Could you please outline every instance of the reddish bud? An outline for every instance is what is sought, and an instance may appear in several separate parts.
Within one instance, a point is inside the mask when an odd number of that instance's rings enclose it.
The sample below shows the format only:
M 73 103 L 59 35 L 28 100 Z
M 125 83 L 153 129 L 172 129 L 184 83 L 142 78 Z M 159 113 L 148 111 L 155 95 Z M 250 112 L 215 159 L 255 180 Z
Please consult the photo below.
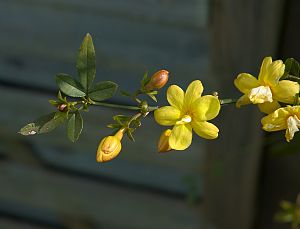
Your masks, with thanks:
M 57 109 L 62 112 L 66 111 L 67 107 L 67 105 L 65 104 L 62 104 L 58 105 Z
M 158 71 L 152 75 L 150 81 L 145 85 L 145 89 L 148 91 L 150 91 L 162 88 L 167 82 L 168 81 L 169 73 L 167 70 L 161 70 L 159 71 Z

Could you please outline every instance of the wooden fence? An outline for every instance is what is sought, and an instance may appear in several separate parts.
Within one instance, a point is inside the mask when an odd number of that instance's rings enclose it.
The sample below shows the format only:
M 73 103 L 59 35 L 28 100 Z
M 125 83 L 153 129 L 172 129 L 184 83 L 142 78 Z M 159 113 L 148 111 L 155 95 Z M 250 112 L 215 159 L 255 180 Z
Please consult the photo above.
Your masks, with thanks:
M 139 130 L 135 144 L 124 140 L 122 154 L 112 163 L 98 165 L 95 161 L 95 151 L 100 139 L 111 132 L 104 126 L 111 122 L 112 115 L 126 112 L 121 110 L 99 109 L 84 115 L 85 125 L 81 139 L 75 144 L 68 142 L 63 127 L 46 136 L 23 137 L 16 133 L 21 126 L 52 109 L 47 100 L 55 95 L 54 74 L 61 72 L 75 74 L 75 62 L 78 48 L 85 33 L 89 32 L 93 35 L 97 58 L 97 79 L 117 81 L 123 89 L 132 90 L 137 87 L 145 70 L 152 72 L 162 68 L 170 69 L 170 82 L 185 85 L 193 79 L 200 78 L 208 85 L 212 85 L 214 81 L 207 76 L 210 45 L 207 24 L 208 4 L 206 0 L 171 1 L 161 0 L 98 1 L 60 0 L 1 0 L 0 5 L 0 91 L 1 101 L 0 122 L 0 228 L 119 228 L 192 228 L 198 228 L 206 222 L 201 218 L 202 206 L 202 174 L 204 149 L 202 140 L 197 139 L 189 151 L 160 155 L 156 154 L 156 143 L 162 129 L 151 118 L 145 119 L 144 127 Z M 189 205 L 187 200 L 193 201 L 194 205 Z

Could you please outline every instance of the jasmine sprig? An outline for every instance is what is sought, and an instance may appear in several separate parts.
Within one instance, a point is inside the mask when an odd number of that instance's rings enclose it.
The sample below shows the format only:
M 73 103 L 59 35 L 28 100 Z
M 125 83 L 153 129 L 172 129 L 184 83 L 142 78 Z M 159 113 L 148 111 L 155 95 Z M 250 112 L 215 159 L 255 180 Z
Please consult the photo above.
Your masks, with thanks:
M 55 79 L 58 89 L 58 93 L 55 99 L 50 99 L 49 103 L 55 107 L 55 111 L 45 115 L 26 125 L 20 129 L 19 133 L 23 135 L 32 135 L 48 133 L 54 130 L 58 127 L 66 123 L 68 137 L 72 142 L 76 142 L 79 138 L 83 128 L 84 122 L 82 116 L 82 112 L 88 112 L 90 106 L 99 106 L 136 111 L 138 112 L 131 117 L 120 115 L 113 116 L 115 123 L 107 125 L 117 131 L 123 128 L 123 132 L 127 134 L 130 139 L 134 140 L 133 134 L 136 129 L 141 126 L 141 120 L 150 113 L 158 109 L 158 106 L 149 106 L 147 101 L 140 98 L 141 95 L 145 95 L 157 103 L 157 98 L 158 90 L 164 86 L 168 80 L 169 72 L 165 70 L 156 71 L 150 78 L 146 71 L 140 83 L 140 87 L 134 93 L 122 92 L 122 95 L 130 97 L 137 105 L 128 105 L 105 102 L 105 100 L 109 99 L 114 96 L 119 86 L 115 82 L 107 81 L 94 82 L 96 78 L 96 56 L 92 38 L 88 33 L 84 38 L 79 50 L 76 63 L 77 77 L 74 77 L 68 74 L 62 73 L 57 74 Z M 220 100 L 221 105 L 234 103 L 235 100 L 228 99 Z
M 109 99 L 115 94 L 118 86 L 116 83 L 109 81 L 103 81 L 95 83 L 94 82 L 96 74 L 96 56 L 92 38 L 88 33 L 84 39 L 79 50 L 76 66 L 78 75 L 77 77 L 73 77 L 67 74 L 62 73 L 56 74 L 56 81 L 59 91 L 57 96 L 57 100 L 50 100 L 49 102 L 56 107 L 56 111 L 41 117 L 20 129 L 19 133 L 23 135 L 31 135 L 47 133 L 55 129 L 64 123 L 67 123 L 67 132 L 69 139 L 73 142 L 77 141 L 82 131 L 83 127 L 82 111 L 87 112 L 89 107 L 94 103 Z

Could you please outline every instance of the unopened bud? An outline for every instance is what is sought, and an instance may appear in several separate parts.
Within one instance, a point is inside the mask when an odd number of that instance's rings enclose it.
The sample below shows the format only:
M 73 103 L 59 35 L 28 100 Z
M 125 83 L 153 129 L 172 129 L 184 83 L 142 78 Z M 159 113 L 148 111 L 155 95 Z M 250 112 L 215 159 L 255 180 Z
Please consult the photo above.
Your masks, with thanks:
M 101 140 L 100 144 L 99 144 L 97 152 L 96 157 L 97 162 L 107 162 L 113 159 L 118 156 L 120 152 L 122 147 L 121 142 L 122 136 L 123 138 L 124 129 L 120 129 L 114 136 L 108 136 Z
M 67 107 L 67 105 L 65 104 L 62 104 L 58 105 L 57 109 L 62 112 L 66 111 Z
M 161 70 L 159 71 L 158 71 L 152 75 L 150 81 L 145 85 L 145 89 L 148 91 L 150 91 L 162 88 L 167 82 L 168 81 L 169 73 L 167 70 Z
M 169 144 L 169 138 L 171 134 L 171 129 L 166 129 L 168 130 L 163 131 L 160 137 L 158 144 L 158 152 L 167 152 L 171 150 L 172 150 L 172 149 Z
M 212 93 L 213 96 L 218 97 L 218 91 L 217 93 L 216 91 Z

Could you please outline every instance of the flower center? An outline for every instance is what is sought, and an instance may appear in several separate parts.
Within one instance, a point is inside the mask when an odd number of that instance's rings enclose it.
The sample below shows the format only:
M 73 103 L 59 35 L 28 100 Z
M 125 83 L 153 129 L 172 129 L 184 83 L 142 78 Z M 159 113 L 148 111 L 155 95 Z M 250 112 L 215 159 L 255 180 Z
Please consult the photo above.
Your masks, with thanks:
M 189 123 L 193 120 L 192 119 L 190 115 L 184 115 L 181 119 L 181 120 L 176 122 L 176 124 L 184 124 Z
M 254 104 L 269 102 L 273 102 L 271 89 L 270 88 L 269 86 L 261 86 L 251 89 L 248 96 L 251 102 Z
M 287 126 L 286 137 L 288 142 L 289 140 L 293 139 L 293 137 L 295 133 L 295 132 L 299 131 L 298 127 L 300 127 L 300 121 L 296 115 L 292 115 L 294 116 L 290 116 L 287 120 Z

